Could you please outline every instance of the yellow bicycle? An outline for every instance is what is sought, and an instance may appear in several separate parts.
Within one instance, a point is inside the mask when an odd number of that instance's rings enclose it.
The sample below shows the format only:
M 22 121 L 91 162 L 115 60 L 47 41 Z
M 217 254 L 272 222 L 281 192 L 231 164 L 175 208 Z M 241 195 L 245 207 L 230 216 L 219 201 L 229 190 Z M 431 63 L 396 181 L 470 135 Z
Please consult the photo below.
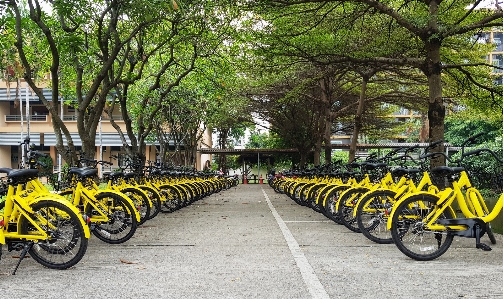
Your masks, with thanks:
M 44 191 L 40 192 L 35 188 L 25 186 L 40 186 L 41 184 L 37 177 L 38 169 L 19 169 L 1 168 L 0 172 L 7 174 L 7 189 L 4 195 L 5 199 L 0 205 L 0 244 L 6 244 L 9 251 L 16 250 L 22 250 L 20 258 L 12 274 L 14 274 L 27 253 L 36 261 L 44 266 L 54 269 L 66 269 L 75 265 L 81 260 L 87 249 L 88 239 L 90 235 L 89 229 L 78 209 L 59 196 Z
M 87 216 L 90 223 L 91 230 L 96 237 L 105 242 L 112 244 L 117 244 L 122 243 L 130 239 L 134 234 L 140 219 L 140 215 L 132 200 L 122 193 L 112 189 L 107 189 L 101 190 L 97 188 L 94 179 L 97 173 L 97 169 L 93 168 L 75 168 L 68 170 L 72 188 L 61 191 L 60 195 L 65 196 L 67 200 L 80 209 Z
M 454 236 L 476 238 L 476 248 L 488 251 L 492 249 L 481 241 L 481 237 L 488 232 L 492 242 L 496 241 L 491 237 L 492 233 L 489 223 L 497 217 L 503 207 L 503 193 L 499 198 L 492 211 L 489 211 L 481 194 L 472 184 L 464 167 L 454 167 L 440 166 L 431 170 L 433 175 L 447 178 L 451 185 L 435 194 L 425 191 L 416 192 L 405 196 L 396 203 L 391 212 L 388 224 L 394 242 L 400 251 L 412 259 L 425 261 L 436 259 L 446 252 L 452 243 Z M 462 154 L 462 158 L 473 155 L 479 155 L 485 152 L 491 154 L 499 163 L 503 163 L 494 152 L 488 149 L 480 149 Z M 466 218 L 456 218 L 456 213 L 452 207 L 454 203 L 458 205 L 462 214 Z M 467 140 L 472 141 L 477 135 Z

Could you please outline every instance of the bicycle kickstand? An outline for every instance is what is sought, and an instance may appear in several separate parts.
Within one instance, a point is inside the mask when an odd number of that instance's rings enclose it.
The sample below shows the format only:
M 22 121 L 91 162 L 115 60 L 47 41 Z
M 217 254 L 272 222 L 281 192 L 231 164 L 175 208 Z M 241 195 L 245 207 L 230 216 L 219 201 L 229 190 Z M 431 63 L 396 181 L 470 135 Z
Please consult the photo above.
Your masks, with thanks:
M 25 257 L 28 252 L 32 247 L 35 244 L 33 243 L 35 242 L 31 241 L 26 243 L 25 244 L 22 251 L 18 262 L 15 268 L 12 273 L 12 275 L 16 275 L 15 274 L 21 262 Z
M 490 251 L 493 249 L 488 245 L 480 242 L 480 241 L 482 234 L 485 232 L 480 225 L 481 224 L 476 224 L 474 228 L 474 230 L 476 241 L 476 247 L 477 249 L 481 249 L 484 251 Z

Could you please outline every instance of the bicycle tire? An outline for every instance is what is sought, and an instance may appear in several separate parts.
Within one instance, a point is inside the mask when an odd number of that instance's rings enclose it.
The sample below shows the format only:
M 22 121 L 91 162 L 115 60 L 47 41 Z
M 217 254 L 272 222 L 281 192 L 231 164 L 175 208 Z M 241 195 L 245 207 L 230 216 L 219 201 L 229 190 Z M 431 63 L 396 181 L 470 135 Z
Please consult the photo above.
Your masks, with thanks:
M 150 209 L 150 213 L 148 217 L 149 220 L 152 219 L 158 215 L 161 209 L 161 197 L 158 191 L 153 188 L 149 186 L 146 186 L 142 185 L 138 187 L 143 190 L 147 195 L 152 203 L 152 207 Z
M 110 244 L 119 244 L 128 241 L 134 234 L 137 228 L 137 221 L 135 213 L 135 208 L 126 199 L 119 195 L 114 193 L 103 192 L 96 195 L 96 202 L 99 203 L 98 208 L 100 208 L 101 212 L 107 215 L 109 219 L 107 222 L 96 222 L 91 224 L 91 229 L 94 235 L 99 239 Z M 87 216 L 93 219 L 93 215 L 99 214 L 90 203 L 86 203 L 85 212 Z
M 322 213 L 322 206 L 316 201 L 319 190 L 323 188 L 326 185 L 318 184 L 312 184 L 308 189 L 303 195 L 304 199 L 302 199 L 306 202 L 308 202 L 308 206 L 309 206 L 315 211 L 319 213 Z
M 66 269 L 71 267 L 78 263 L 83 257 L 87 249 L 88 241 L 84 233 L 84 227 L 80 219 L 81 215 L 76 214 L 68 207 L 61 203 L 49 200 L 42 200 L 35 203 L 30 206 L 33 211 L 33 217 L 31 217 L 50 237 L 45 240 L 41 240 L 33 244 L 29 252 L 31 257 L 40 264 L 48 268 L 55 269 Z M 36 235 L 39 232 L 25 216 L 21 215 L 19 219 L 20 234 Z
M 137 225 L 142 225 L 149 219 L 151 207 L 151 202 L 148 196 L 143 190 L 135 188 L 124 188 L 119 191 L 132 200 L 134 204 L 140 215 L 140 220 Z
M 364 194 L 370 190 L 367 188 L 352 188 L 342 193 L 338 203 L 337 213 L 339 214 L 339 218 L 343 225 L 344 225 L 350 230 L 354 232 L 361 233 L 360 229 L 358 226 L 356 217 L 353 216 L 353 212 L 357 202 L 363 194 Z
M 160 192 L 163 197 L 164 197 L 161 206 L 161 212 L 166 213 L 170 213 L 175 211 L 181 208 L 181 196 L 177 189 L 171 186 L 161 186 L 160 188 Z
M 336 187 L 329 191 L 329 192 L 325 201 L 325 203 L 323 209 L 325 216 L 333 221 L 338 224 L 342 224 L 341 220 L 338 213 L 336 209 L 337 203 L 340 197 L 340 194 L 347 188 L 341 187 Z
M 303 200 L 302 199 L 301 194 L 306 183 L 299 183 L 294 187 L 292 189 L 292 193 L 290 197 L 298 204 L 302 206 L 306 206 L 307 203 Z
M 391 234 L 394 242 L 398 249 L 407 256 L 415 260 L 423 261 L 427 261 L 435 259 L 439 257 L 447 251 L 452 243 L 454 236 L 447 231 L 430 231 L 424 225 L 423 219 L 433 210 L 437 208 L 438 197 L 430 194 L 419 194 L 408 198 L 395 207 L 392 217 Z M 443 219 L 451 219 L 455 217 L 452 213 L 450 209 L 446 209 L 440 217 Z
M 390 202 L 390 197 L 394 198 L 396 192 L 389 190 L 380 190 L 371 193 L 362 198 L 358 204 L 356 215 L 357 223 L 361 233 L 370 240 L 379 244 L 389 244 L 393 243 L 390 230 L 387 229 L 388 217 L 392 207 L 393 202 Z

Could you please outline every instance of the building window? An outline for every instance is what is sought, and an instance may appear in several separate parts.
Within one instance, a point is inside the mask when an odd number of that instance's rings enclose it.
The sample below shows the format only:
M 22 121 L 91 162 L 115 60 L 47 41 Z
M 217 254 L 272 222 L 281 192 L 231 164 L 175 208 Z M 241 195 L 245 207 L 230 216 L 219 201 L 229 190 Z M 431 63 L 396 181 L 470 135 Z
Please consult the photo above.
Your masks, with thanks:
M 19 161 L 19 153 L 20 147 L 18 146 L 11 146 L 11 163 L 13 164 L 17 164 Z
M 503 51 L 503 46 L 502 42 L 503 38 L 503 32 L 494 32 L 493 34 L 493 38 L 492 43 L 496 45 L 496 49 L 494 51 L 498 52 Z
M 494 66 L 501 67 L 503 68 L 502 59 L 503 61 L 503 54 L 492 54 L 492 63 Z M 499 73 L 503 72 L 503 69 L 496 69 L 496 67 L 493 71 L 493 73 Z

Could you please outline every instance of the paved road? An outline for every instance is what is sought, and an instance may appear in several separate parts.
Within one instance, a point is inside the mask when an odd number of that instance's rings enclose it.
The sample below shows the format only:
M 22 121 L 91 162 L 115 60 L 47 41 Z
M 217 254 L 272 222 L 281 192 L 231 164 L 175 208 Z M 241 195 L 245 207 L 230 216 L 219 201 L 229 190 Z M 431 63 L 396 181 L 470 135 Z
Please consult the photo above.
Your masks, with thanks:
M 456 239 L 450 250 L 439 259 L 428 262 L 416 262 L 406 257 L 393 245 L 379 245 L 328 220 L 324 216 L 305 207 L 299 206 L 286 196 L 277 194 L 266 185 L 241 185 L 236 188 L 206 198 L 171 214 L 161 214 L 138 229 L 134 237 L 125 244 L 112 246 L 92 237 L 86 255 L 81 262 L 71 269 L 61 271 L 46 269 L 30 259 L 24 259 L 16 276 L 7 275 L 15 266 L 17 252 L 3 251 L 3 258 L 0 262 L 0 297 L 9 299 L 34 297 L 43 298 L 317 298 L 503 298 L 503 237 L 498 235 L 498 243 L 491 252 L 476 250 L 472 239 Z

